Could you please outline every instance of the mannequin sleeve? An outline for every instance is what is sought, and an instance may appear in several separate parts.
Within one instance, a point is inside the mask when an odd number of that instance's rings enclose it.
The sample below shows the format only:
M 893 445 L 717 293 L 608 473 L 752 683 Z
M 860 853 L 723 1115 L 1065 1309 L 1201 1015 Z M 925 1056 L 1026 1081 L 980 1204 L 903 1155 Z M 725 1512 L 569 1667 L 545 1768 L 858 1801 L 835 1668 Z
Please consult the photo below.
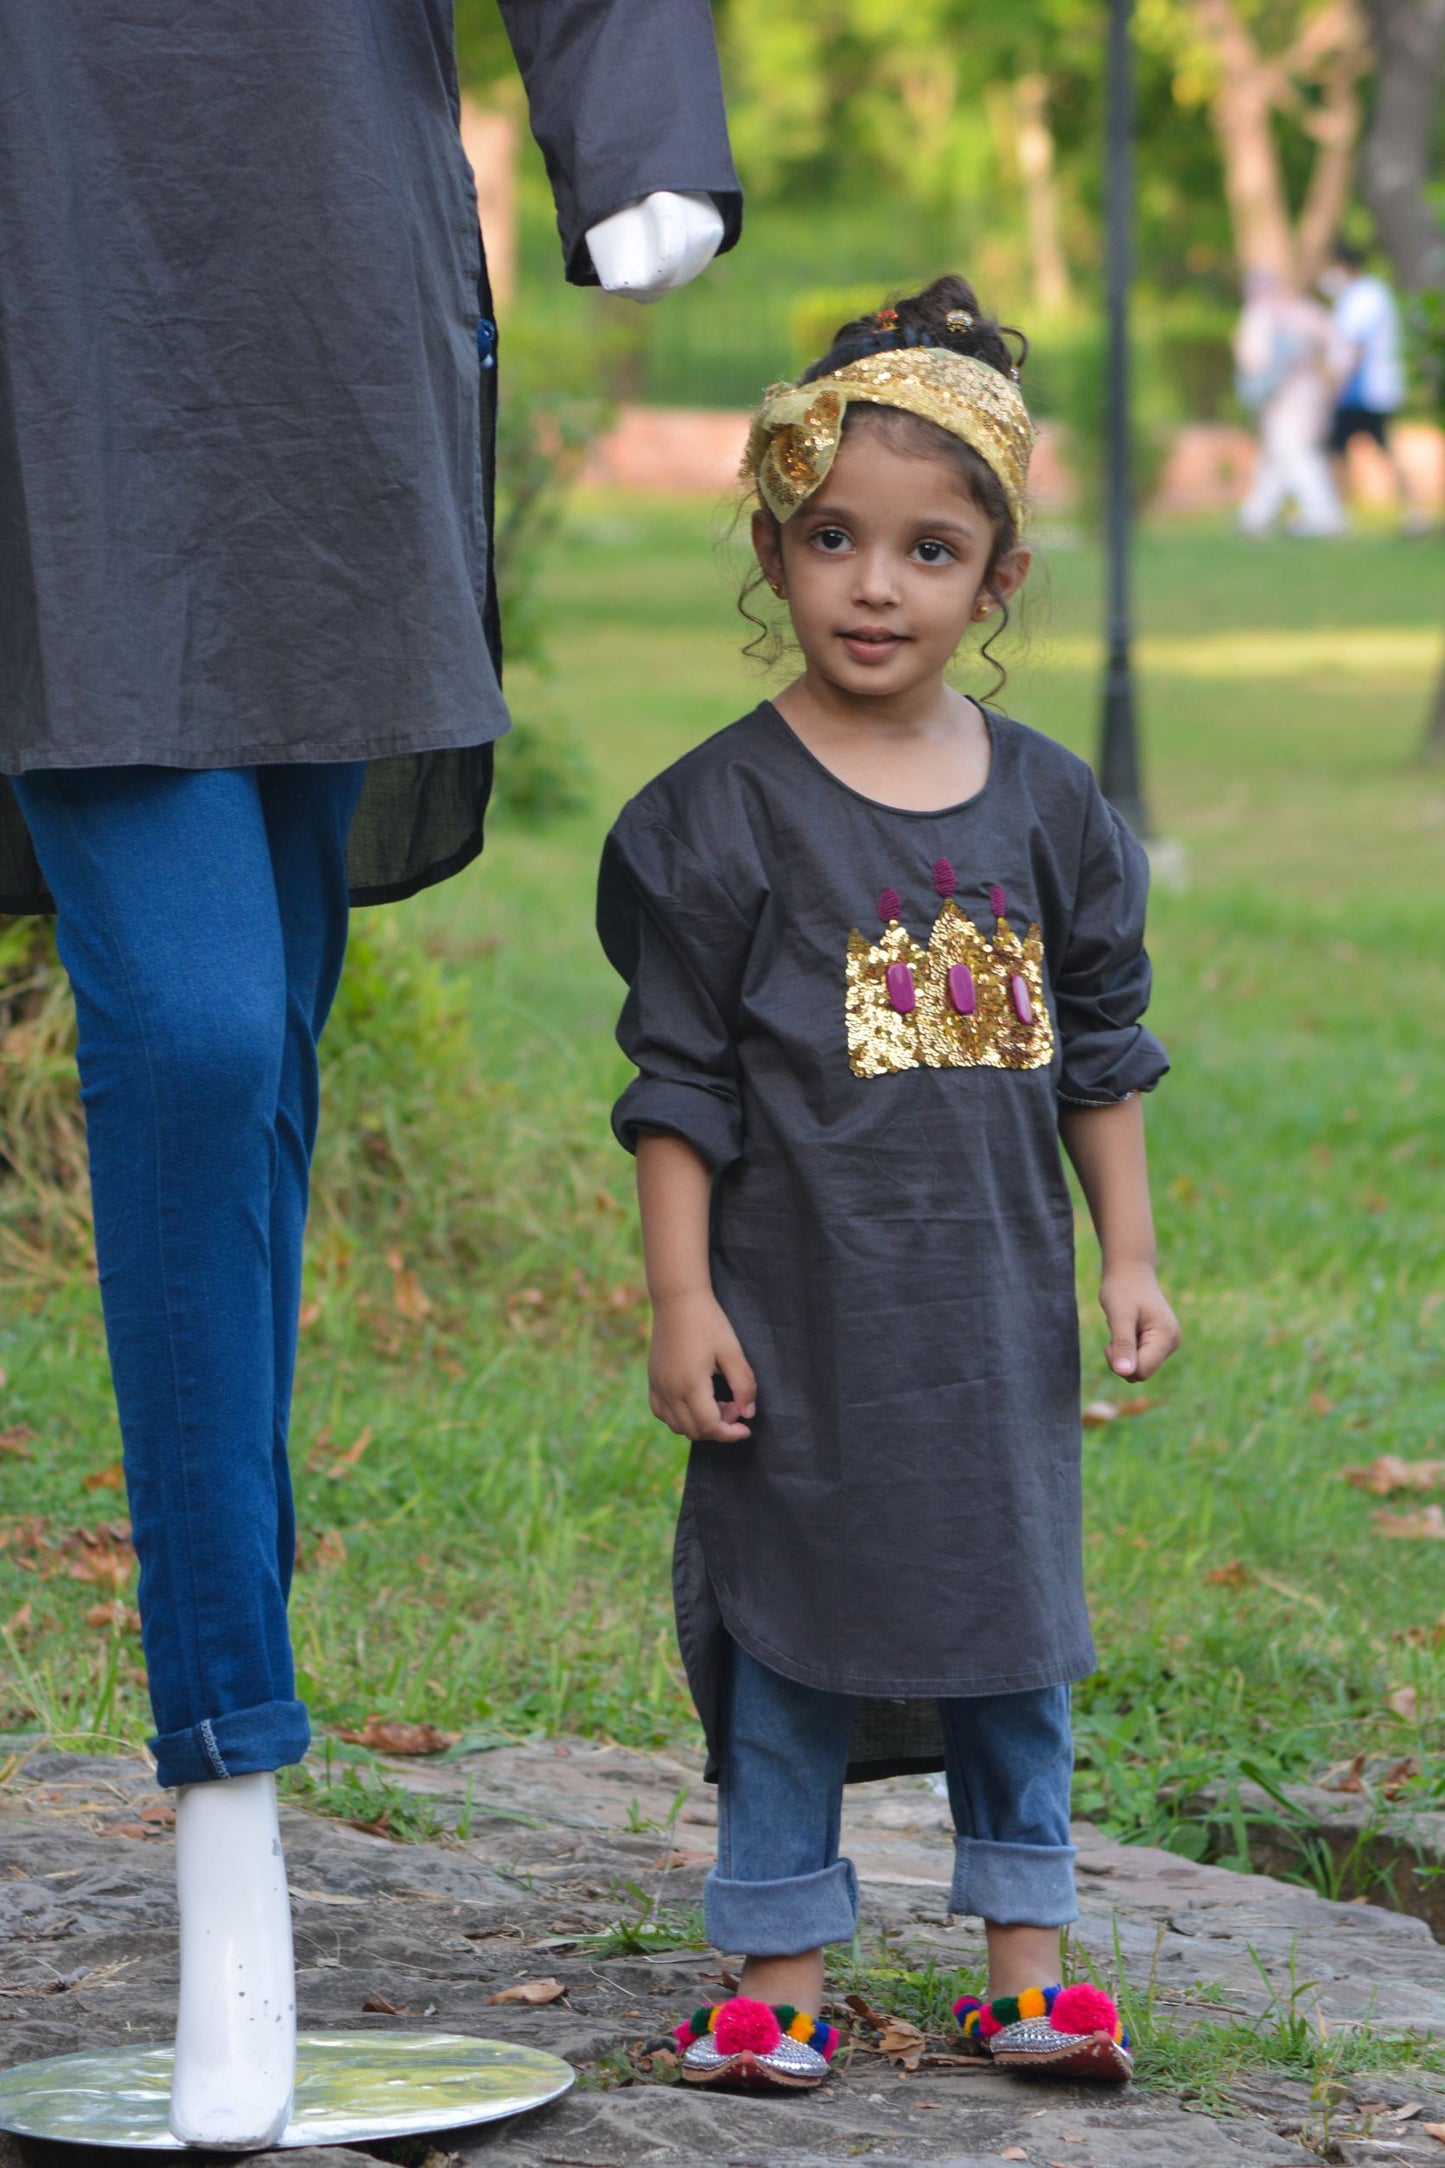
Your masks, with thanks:
M 730 152 L 717 51 L 708 0 L 498 0 L 528 96 L 532 129 L 543 153 L 554 196 L 568 280 L 579 285 L 597 283 L 585 237 L 588 229 L 626 204 L 659 190 L 710 194 L 724 221 L 723 251 L 735 245 L 741 225 L 742 195 Z

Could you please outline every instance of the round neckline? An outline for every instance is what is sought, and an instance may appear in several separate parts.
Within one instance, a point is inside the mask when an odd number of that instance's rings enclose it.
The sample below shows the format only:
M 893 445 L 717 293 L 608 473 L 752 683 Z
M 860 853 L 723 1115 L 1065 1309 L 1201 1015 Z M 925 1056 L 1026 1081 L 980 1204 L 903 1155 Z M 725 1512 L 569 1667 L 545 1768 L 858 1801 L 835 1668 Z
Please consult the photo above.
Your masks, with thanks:
M 1001 735 L 996 725 L 1003 719 L 981 702 L 977 703 L 988 736 L 990 757 L 988 773 L 978 790 L 965 799 L 942 807 L 923 809 L 902 807 L 869 796 L 848 783 L 826 764 L 800 737 L 770 697 L 760 703 L 776 727 L 802 758 L 838 790 L 871 810 L 910 820 L 936 820 L 967 811 L 979 806 L 993 787 L 999 768 Z

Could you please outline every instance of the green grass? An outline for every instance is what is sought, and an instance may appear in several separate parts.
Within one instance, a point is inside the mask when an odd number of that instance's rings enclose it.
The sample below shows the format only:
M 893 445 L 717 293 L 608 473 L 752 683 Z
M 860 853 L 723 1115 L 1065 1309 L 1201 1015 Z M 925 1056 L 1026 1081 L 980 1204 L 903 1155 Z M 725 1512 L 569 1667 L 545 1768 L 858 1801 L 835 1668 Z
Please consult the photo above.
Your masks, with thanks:
M 1380 1453 L 1442 1454 L 1442 1208 L 1445 774 L 1412 767 L 1444 586 L 1438 547 L 1367 538 L 1330 548 L 1249 548 L 1213 531 L 1159 528 L 1145 535 L 1138 568 L 1149 783 L 1159 830 L 1185 848 L 1185 885 L 1160 887 L 1153 914 L 1158 1023 L 1176 1067 L 1149 1110 L 1164 1268 L 1188 1337 L 1147 1414 L 1087 1433 L 1087 1560 L 1102 1666 L 1079 1695 L 1079 1808 L 1114 1829 L 1198 1847 L 1183 1801 L 1252 1761 L 1274 1782 L 1366 1749 L 1419 1760 L 1418 1791 L 1445 1797 L 1445 1668 L 1430 1637 L 1445 1607 L 1437 1543 L 1387 1540 L 1340 1469 Z M 305 1689 L 323 1726 L 383 1713 L 513 1733 L 580 1730 L 644 1745 L 687 1736 L 691 1720 L 672 1639 L 666 1563 L 683 1452 L 648 1416 L 641 1369 L 645 1320 L 627 1164 L 608 1138 L 605 1113 L 626 1072 L 610 1040 L 618 991 L 590 933 L 593 874 L 601 830 L 627 792 L 754 699 L 706 506 L 584 499 L 547 570 L 557 670 L 545 693 L 585 745 L 597 777 L 595 805 L 541 835 L 498 828 L 478 868 L 372 923 L 329 1067 L 334 1108 L 315 1230 L 294 1437 L 303 1546 L 293 1614 Z M 83 1486 L 118 1455 L 92 1286 L 74 1279 L 9 1289 L 0 1337 L 0 1430 L 28 1425 L 30 1458 L 0 1450 L 0 1535 L 41 1514 L 47 1531 L 0 1544 L 0 1623 L 30 1607 L 8 1642 L 0 1716 L 68 1736 L 138 1737 L 146 1728 L 134 1637 L 84 1620 L 110 1588 L 74 1581 L 56 1538 L 119 1513 L 116 1493 Z M 1084 749 L 1094 735 L 1099 567 L 1093 551 L 1064 547 L 1045 556 L 1008 698 L 1017 713 Z M 1080 1275 L 1090 1397 L 1108 1391 L 1086 1241 Z M 391 1017 L 420 1016 L 422 1040 L 397 1052 Z M 1389 1695 L 1416 1688 L 1413 1720 L 1391 1713 Z

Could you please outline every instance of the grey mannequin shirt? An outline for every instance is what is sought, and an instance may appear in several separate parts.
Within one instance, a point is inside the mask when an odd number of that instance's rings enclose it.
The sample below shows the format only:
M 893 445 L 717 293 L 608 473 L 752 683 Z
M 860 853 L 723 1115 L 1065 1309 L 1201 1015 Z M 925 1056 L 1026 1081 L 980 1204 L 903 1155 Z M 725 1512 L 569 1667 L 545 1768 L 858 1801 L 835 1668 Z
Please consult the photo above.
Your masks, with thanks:
M 450 0 L 0 0 L 0 772 L 153 763 L 195 768 L 295 761 L 372 762 L 352 839 L 351 876 L 358 901 L 400 895 L 454 870 L 479 848 L 492 741 L 506 728 L 488 539 L 494 356 L 473 186 L 460 145 Z M 592 280 L 585 231 L 626 202 L 660 188 L 712 193 L 732 244 L 740 219 L 707 0 L 501 0 L 555 191 L 567 275 Z M 30 908 L 46 900 L 12 792 L 0 782 L 0 909 Z

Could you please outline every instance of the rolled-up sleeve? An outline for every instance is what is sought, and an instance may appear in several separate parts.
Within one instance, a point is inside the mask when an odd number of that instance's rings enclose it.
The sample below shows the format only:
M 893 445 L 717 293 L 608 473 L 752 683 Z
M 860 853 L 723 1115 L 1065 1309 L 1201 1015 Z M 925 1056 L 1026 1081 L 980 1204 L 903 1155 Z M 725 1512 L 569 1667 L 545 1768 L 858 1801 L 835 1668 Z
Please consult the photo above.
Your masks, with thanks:
M 552 185 L 567 274 L 574 284 L 597 283 L 585 237 L 589 228 L 630 202 L 660 190 L 711 194 L 724 220 L 723 250 L 735 243 L 741 226 L 742 196 L 730 151 L 717 50 L 708 0 L 500 0 L 502 16 L 526 87 L 531 121 Z
M 1140 1020 L 1148 1004 L 1153 974 L 1144 942 L 1149 867 L 1145 851 L 1096 788 L 1090 797 L 1072 921 L 1060 968 L 1052 976 L 1062 1053 L 1059 1098 L 1073 1104 L 1107 1105 L 1154 1088 L 1170 1067 L 1165 1049 Z
M 735 904 L 686 843 L 654 821 L 624 815 L 605 845 L 599 882 L 598 931 L 605 953 L 629 987 L 617 1030 L 618 1043 L 639 1072 L 612 1109 L 613 1131 L 626 1150 L 635 1151 L 639 1134 L 662 1130 L 684 1137 L 716 1173 L 740 1156 L 743 1132 L 740 1075 L 732 1023 L 749 939 L 747 923 Z

